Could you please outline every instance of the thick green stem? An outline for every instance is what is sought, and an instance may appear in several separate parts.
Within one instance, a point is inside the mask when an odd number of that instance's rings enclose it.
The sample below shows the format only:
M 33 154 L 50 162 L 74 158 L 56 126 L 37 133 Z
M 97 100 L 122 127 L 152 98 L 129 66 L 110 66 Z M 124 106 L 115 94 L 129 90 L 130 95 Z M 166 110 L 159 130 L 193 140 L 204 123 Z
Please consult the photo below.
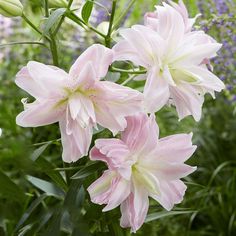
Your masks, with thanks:
M 53 64 L 56 66 L 59 66 L 58 54 L 56 40 L 54 37 L 52 33 L 50 33 L 51 40 L 50 45 L 51 52 L 53 60 Z
M 105 38 L 105 45 L 108 47 L 112 46 L 111 45 L 111 37 L 113 24 L 115 15 L 116 7 L 116 2 L 117 4 L 116 0 L 113 0 L 112 7 L 111 18 L 110 16 L 109 26 L 107 34 Z
M 126 7 L 120 16 L 115 22 L 113 26 L 113 30 L 117 29 L 120 25 L 124 17 L 126 16 L 130 9 L 132 7 L 136 0 L 131 0 L 127 7 Z
M 48 18 L 49 16 L 49 11 L 48 0 L 46 0 L 44 1 L 45 5 L 44 7 L 45 11 L 45 17 Z
M 63 22 L 64 22 L 65 16 L 63 15 L 58 24 L 56 28 L 53 32 L 53 35 L 56 35 L 58 32 Z M 68 3 L 67 10 L 69 11 L 71 6 L 73 2 L 73 0 L 70 0 Z
M 64 22 L 65 16 L 62 16 L 62 17 L 59 22 L 56 28 L 53 32 L 53 35 L 56 35 L 58 32 L 63 22 Z
M 57 45 L 56 40 L 53 34 L 50 29 L 49 36 L 50 34 L 50 46 L 53 62 L 53 63 L 55 66 L 59 66 L 58 56 Z M 45 17 L 47 18 L 49 17 L 49 13 L 48 0 L 45 0 L 45 7 L 44 5 L 45 11 Z
M 73 0 L 70 0 L 68 4 L 67 9 L 71 9 L 70 8 L 73 2 Z

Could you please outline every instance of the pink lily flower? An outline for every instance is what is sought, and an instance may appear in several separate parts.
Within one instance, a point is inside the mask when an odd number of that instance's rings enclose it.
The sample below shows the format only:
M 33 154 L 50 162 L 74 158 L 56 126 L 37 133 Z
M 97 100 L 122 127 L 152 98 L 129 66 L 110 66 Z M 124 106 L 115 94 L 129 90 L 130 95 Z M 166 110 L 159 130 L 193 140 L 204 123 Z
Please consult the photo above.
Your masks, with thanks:
M 93 130 L 97 123 L 106 128 L 110 129 L 114 134 L 125 129 L 127 123 L 125 117 L 141 111 L 142 103 L 142 94 L 129 88 L 107 81 L 100 81 L 107 74 L 108 68 L 113 59 L 113 51 L 101 45 L 93 45 L 84 52 L 76 61 L 68 73 L 56 67 L 49 66 L 38 62 L 29 62 L 26 67 L 22 68 L 16 77 L 16 84 L 35 98 L 35 102 L 28 104 L 24 98 L 25 110 L 17 116 L 16 121 L 18 125 L 25 127 L 35 127 L 47 125 L 58 122 L 60 127 L 63 150 L 62 157 L 65 162 L 75 162 L 81 157 L 87 155 L 92 138 Z
M 91 197 L 91 201 L 97 204 L 107 204 L 103 211 L 108 211 L 120 205 L 122 215 L 120 223 L 122 227 L 131 227 L 132 232 L 136 232 L 141 227 L 145 220 L 148 211 L 149 203 L 149 196 L 157 201 L 168 211 L 172 209 L 174 205 L 181 202 L 185 193 L 186 186 L 180 179 L 195 171 L 197 167 L 192 167 L 183 163 L 194 153 L 196 147 L 191 143 L 192 134 L 180 134 L 169 136 L 165 138 L 158 139 L 159 133 L 159 129 L 154 115 L 148 116 L 141 113 L 139 115 L 127 117 L 127 127 L 121 134 L 121 139 L 99 139 L 95 141 L 95 145 L 90 152 L 90 159 L 102 161 L 106 163 L 108 168 L 101 177 L 89 186 L 88 191 Z
M 165 22 L 161 22 L 161 24 L 165 24 L 166 26 L 168 25 L 168 21 L 171 16 L 171 12 L 167 12 L 170 14 L 166 14 L 164 9 L 168 8 L 168 3 L 167 5 L 164 1 L 163 3 L 163 6 L 156 6 L 156 11 L 154 12 L 149 12 L 145 14 L 144 19 L 145 25 L 150 27 L 154 30 L 158 30 L 158 29 L 160 22 L 159 17 L 161 18 L 163 18 L 159 15 L 164 14 L 166 15 Z M 201 14 L 197 14 L 194 18 L 189 18 L 189 15 L 186 7 L 183 1 L 181 0 L 179 0 L 178 4 L 170 0 L 168 0 L 168 2 L 170 5 L 172 7 L 181 15 L 185 26 L 185 31 L 186 33 L 191 31 L 194 24 L 196 20 Z
M 158 18 L 155 30 L 151 27 L 147 26 L 139 25 L 132 26 L 131 28 L 120 30 L 120 35 L 124 38 L 113 47 L 115 54 L 114 60 L 130 60 L 136 65 L 142 66 L 148 70 L 145 76 L 146 82 L 144 89 L 144 98 L 146 111 L 151 113 L 160 110 L 165 104 L 170 104 L 175 106 L 180 120 L 191 114 L 197 122 L 201 117 L 202 105 L 204 101 L 204 96 L 208 91 L 214 98 L 214 91 L 220 92 L 225 87 L 222 81 L 207 69 L 208 59 L 215 57 L 217 52 L 222 46 L 202 31 L 196 31 L 186 32 L 186 26 L 182 15 L 173 7 L 165 3 L 163 7 L 157 7 Z

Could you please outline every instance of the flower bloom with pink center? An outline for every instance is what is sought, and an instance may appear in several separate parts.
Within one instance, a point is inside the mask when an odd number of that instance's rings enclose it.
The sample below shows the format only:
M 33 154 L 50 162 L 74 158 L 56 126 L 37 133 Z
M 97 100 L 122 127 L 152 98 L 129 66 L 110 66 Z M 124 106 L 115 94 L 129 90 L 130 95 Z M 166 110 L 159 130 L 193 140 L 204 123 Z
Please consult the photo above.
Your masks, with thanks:
M 35 98 L 35 102 L 27 104 L 26 99 L 23 100 L 25 110 L 17 116 L 16 121 L 18 125 L 25 127 L 35 127 L 47 125 L 58 122 L 60 127 L 63 150 L 62 158 L 66 162 L 75 162 L 81 157 L 87 155 L 91 141 L 93 130 L 97 123 L 106 128 L 110 129 L 114 134 L 125 129 L 127 124 L 125 117 L 141 111 L 143 97 L 141 93 L 132 89 L 107 81 L 100 81 L 107 74 L 108 68 L 113 59 L 113 51 L 101 45 L 93 45 L 84 52 L 76 61 L 68 73 L 58 68 L 42 64 L 38 62 L 30 62 L 17 73 L 16 80 L 16 84 Z
M 145 114 L 141 113 L 137 115 L 127 117 L 127 127 L 121 134 L 121 139 L 99 139 L 95 141 L 95 147 L 91 148 L 90 159 L 102 161 L 106 163 L 108 168 L 101 177 L 89 186 L 88 191 L 91 197 L 91 201 L 97 204 L 107 204 L 103 211 L 108 211 L 120 205 L 122 215 L 120 223 L 122 227 L 131 227 L 132 232 L 136 232 L 144 222 L 148 211 L 149 203 L 149 196 L 157 201 L 167 210 L 171 210 L 174 205 L 181 202 L 185 193 L 186 185 L 179 179 L 187 176 L 197 169 L 184 163 L 194 152 L 196 148 L 191 142 L 192 134 L 178 134 L 159 139 L 159 129 L 153 114 L 149 117 Z
M 214 98 L 214 91 L 220 92 L 224 87 L 223 82 L 208 69 L 209 59 L 215 57 L 217 52 L 222 46 L 202 31 L 192 31 L 186 30 L 186 20 L 176 7 L 163 3 L 163 6 L 158 6 L 155 13 L 151 13 L 152 23 L 149 22 L 146 26 L 142 25 L 135 25 L 130 28 L 120 30 L 120 34 L 123 39 L 116 44 L 113 49 L 115 53 L 114 60 L 128 60 L 139 66 L 146 68 L 148 72 L 142 78 L 147 80 L 144 89 L 144 100 L 146 111 L 152 113 L 158 111 L 166 104 L 170 104 L 175 106 L 180 120 L 191 114 L 197 122 L 201 117 L 202 105 L 204 101 L 204 95 L 209 92 Z

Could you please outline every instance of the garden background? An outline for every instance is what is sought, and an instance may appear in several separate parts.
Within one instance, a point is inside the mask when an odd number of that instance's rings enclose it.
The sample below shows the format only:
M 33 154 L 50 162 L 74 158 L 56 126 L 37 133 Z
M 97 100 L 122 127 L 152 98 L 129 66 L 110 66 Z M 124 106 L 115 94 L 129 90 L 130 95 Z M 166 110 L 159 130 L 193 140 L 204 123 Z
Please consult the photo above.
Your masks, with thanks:
M 86 189 L 89 185 L 98 175 L 97 169 L 103 168 L 102 164 L 85 168 L 88 164 L 84 158 L 75 163 L 63 166 L 61 159 L 61 152 L 60 135 L 57 124 L 38 128 L 22 128 L 16 125 L 15 118 L 22 109 L 21 98 L 28 96 L 14 84 L 15 74 L 30 60 L 35 60 L 48 64 L 52 64 L 51 54 L 48 49 L 39 44 L 16 44 L 12 42 L 39 41 L 39 36 L 22 21 L 20 17 L 10 18 L 0 16 L 0 126 L 2 133 L 0 140 L 0 235 L 77 235 L 126 236 L 130 235 L 129 230 L 121 229 L 119 225 L 120 211 L 116 209 L 110 212 L 102 213 L 102 207 L 91 203 Z M 224 236 L 236 235 L 236 86 L 236 0 L 186 0 L 185 3 L 192 17 L 199 13 L 203 14 L 197 20 L 197 26 L 207 32 L 223 44 L 218 57 L 212 61 L 215 74 L 223 80 L 226 85 L 226 90 L 213 101 L 208 94 L 203 107 L 203 114 L 200 122 L 196 123 L 191 116 L 179 122 L 174 108 L 165 108 L 156 114 L 162 137 L 171 134 L 183 132 L 194 132 L 193 143 L 199 147 L 189 163 L 199 167 L 196 172 L 184 180 L 188 187 L 184 201 L 178 205 L 170 212 L 164 211 L 154 200 L 151 204 L 146 222 L 141 229 L 137 232 L 137 236 L 146 235 L 176 236 L 183 235 L 197 236 L 201 235 Z M 100 43 L 101 39 L 91 31 L 86 32 L 80 27 L 66 19 L 56 38 L 59 50 L 59 61 L 62 68 L 67 70 L 77 57 L 89 46 L 95 42 Z M 123 26 L 130 26 L 138 22 L 142 23 L 144 12 L 153 11 L 158 0 L 136 0 L 123 22 Z M 109 19 L 107 12 L 111 10 L 111 0 L 97 0 L 99 4 L 95 4 L 90 19 L 91 24 L 95 27 L 99 26 L 101 30 L 104 25 L 99 24 Z M 41 16 L 41 1 L 35 0 L 24 1 L 25 13 L 36 25 L 44 25 Z M 125 81 L 126 74 L 110 72 L 106 80 Z M 120 15 L 131 1 L 119 0 L 116 18 Z M 93 138 L 108 137 L 112 134 L 106 130 L 101 130 Z M 131 88 L 142 89 L 143 82 L 129 82 Z M 105 10 L 100 4 L 106 7 Z

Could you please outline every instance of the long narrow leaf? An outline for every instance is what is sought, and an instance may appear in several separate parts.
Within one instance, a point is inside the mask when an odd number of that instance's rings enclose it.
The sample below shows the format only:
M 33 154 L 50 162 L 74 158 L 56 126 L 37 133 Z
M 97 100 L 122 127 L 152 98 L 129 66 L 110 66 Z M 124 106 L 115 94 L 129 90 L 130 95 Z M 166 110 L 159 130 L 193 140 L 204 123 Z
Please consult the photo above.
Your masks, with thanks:
M 71 177 L 71 179 L 82 179 L 92 174 L 96 171 L 100 169 L 101 169 L 102 165 L 101 167 L 101 163 L 97 162 L 95 163 L 94 163 L 84 167 Z
M 47 181 L 45 181 L 41 179 L 31 176 L 27 176 L 28 181 L 33 184 L 33 185 L 41 190 L 47 194 L 47 195 L 52 196 L 59 198 L 63 198 L 64 196 L 64 192 L 59 188 L 53 184 Z
M 44 173 L 48 175 L 55 183 L 57 186 L 61 188 L 66 192 L 68 189 L 67 185 L 65 181 L 59 172 L 55 172 L 54 169 L 55 168 L 53 164 L 46 160 L 45 158 L 41 157 L 36 160 L 36 163 Z
M 163 212 L 152 213 L 148 215 L 145 221 L 146 223 L 149 222 L 165 217 L 170 216 L 184 214 L 190 214 L 196 212 L 194 211 L 169 211 L 171 212 L 165 211 L 161 211 Z
M 16 227 L 16 231 L 21 227 L 30 216 L 35 209 L 36 209 L 38 205 L 42 203 L 43 200 L 47 197 L 49 196 L 47 194 L 43 194 L 40 196 L 32 202 L 28 209 L 27 209 L 19 221 Z
M 43 32 L 45 35 L 49 33 L 50 30 L 58 21 L 65 13 L 67 9 L 65 8 L 60 8 L 56 10 L 50 15 L 45 24 L 44 30 Z

